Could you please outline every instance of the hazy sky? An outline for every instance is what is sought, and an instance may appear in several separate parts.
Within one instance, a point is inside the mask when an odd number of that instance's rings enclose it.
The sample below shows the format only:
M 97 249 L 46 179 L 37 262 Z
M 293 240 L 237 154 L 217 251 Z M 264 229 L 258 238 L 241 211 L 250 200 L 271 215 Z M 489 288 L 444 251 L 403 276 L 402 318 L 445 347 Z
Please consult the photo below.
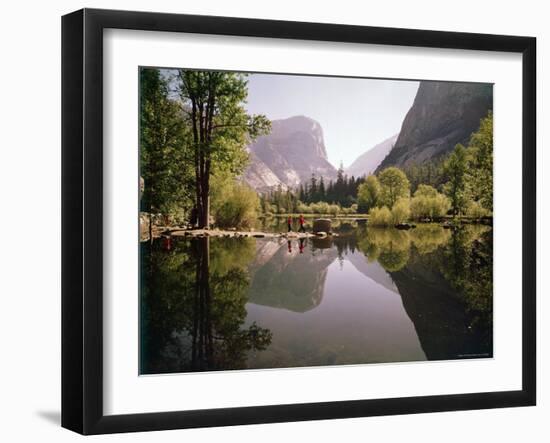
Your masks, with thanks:
M 250 74 L 249 79 L 249 92 L 247 108 L 252 113 L 265 114 L 270 120 L 286 118 L 297 115 L 303 115 L 318 121 L 323 129 L 329 161 L 337 168 L 341 160 L 345 167 L 349 166 L 358 156 L 380 142 L 399 132 L 404 118 L 412 104 L 418 88 L 418 82 L 414 81 L 385 80 L 261 74 Z

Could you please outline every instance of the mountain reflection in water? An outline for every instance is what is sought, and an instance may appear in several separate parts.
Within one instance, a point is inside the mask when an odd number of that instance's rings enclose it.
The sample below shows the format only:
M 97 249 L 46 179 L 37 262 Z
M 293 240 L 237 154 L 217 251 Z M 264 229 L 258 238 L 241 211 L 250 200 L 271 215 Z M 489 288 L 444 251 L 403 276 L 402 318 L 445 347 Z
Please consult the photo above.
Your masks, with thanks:
M 302 239 L 206 238 L 172 240 L 168 247 L 160 241 L 141 243 L 141 280 L 140 369 L 142 374 L 221 370 L 293 367 L 492 357 L 492 229 L 484 226 L 469 225 L 455 231 L 444 229 L 436 225 L 421 225 L 416 229 L 405 231 L 359 227 L 346 230 L 337 237 Z

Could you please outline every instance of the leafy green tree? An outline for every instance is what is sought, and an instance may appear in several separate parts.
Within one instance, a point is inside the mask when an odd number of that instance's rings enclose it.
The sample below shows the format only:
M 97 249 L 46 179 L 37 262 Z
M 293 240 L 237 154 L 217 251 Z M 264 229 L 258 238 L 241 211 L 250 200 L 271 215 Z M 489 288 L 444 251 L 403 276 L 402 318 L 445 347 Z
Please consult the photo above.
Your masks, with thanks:
M 359 212 L 368 212 L 372 208 L 377 206 L 380 198 L 381 191 L 381 187 L 379 181 L 375 175 L 369 175 L 363 183 L 359 185 L 357 193 L 358 207 Z
M 493 116 L 491 111 L 488 116 L 481 120 L 479 130 L 471 136 L 468 148 L 471 158 L 469 172 L 469 191 L 473 200 L 479 202 L 486 210 L 493 211 Z
M 451 201 L 451 207 L 452 211 L 455 216 L 463 213 L 468 200 L 466 185 L 466 176 L 468 168 L 468 156 L 466 150 L 463 145 L 458 144 L 445 163 L 444 168 L 445 174 L 448 180 L 444 187 L 444 191 Z
M 381 202 L 385 205 L 391 208 L 399 198 L 409 198 L 410 185 L 405 173 L 396 167 L 389 167 L 380 172 L 381 173 L 377 176 L 381 186 Z
M 188 186 L 193 175 L 185 154 L 180 147 L 188 140 L 189 134 L 184 124 L 179 106 L 176 102 L 170 99 L 167 82 L 158 69 L 150 68 L 141 68 L 139 73 L 140 77 L 140 174 L 144 181 L 144 191 L 141 203 L 144 210 L 150 213 L 161 213 L 166 214 L 173 213 L 176 209 L 190 206 L 192 197 Z
M 247 163 L 246 144 L 258 136 L 268 132 L 270 128 L 270 121 L 264 115 L 248 115 L 244 105 L 248 94 L 246 77 L 244 74 L 215 71 L 195 71 L 182 69 L 178 71 L 179 85 L 179 94 L 183 109 L 191 126 L 192 142 L 190 147 L 193 154 L 193 162 L 195 181 L 195 196 L 199 227 L 208 227 L 210 207 L 210 177 L 216 169 L 236 175 L 241 174 Z

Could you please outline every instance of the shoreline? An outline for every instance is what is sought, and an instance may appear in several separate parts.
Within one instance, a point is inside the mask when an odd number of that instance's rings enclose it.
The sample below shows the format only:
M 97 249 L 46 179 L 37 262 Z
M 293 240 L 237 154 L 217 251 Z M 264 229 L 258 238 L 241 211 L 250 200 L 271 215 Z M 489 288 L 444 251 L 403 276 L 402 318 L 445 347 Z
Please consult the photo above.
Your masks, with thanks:
M 290 239 L 313 238 L 313 237 L 320 238 L 332 236 L 333 237 L 339 236 L 334 233 L 319 232 L 315 234 L 310 232 L 301 233 L 299 232 L 278 233 L 272 232 L 232 230 L 207 229 L 166 228 L 156 235 L 154 233 L 153 237 L 179 237 L 194 238 L 211 237 L 234 238 L 281 238 Z
M 235 228 L 221 229 L 217 228 L 209 229 L 194 229 L 186 227 L 157 226 L 153 227 L 152 238 L 171 237 L 196 238 L 210 237 L 225 238 L 256 238 L 279 239 L 296 239 L 315 238 L 338 237 L 339 233 L 322 231 L 315 233 L 310 231 L 304 232 L 266 232 L 258 230 L 244 230 Z M 456 229 L 459 225 L 470 224 L 492 225 L 492 217 L 483 219 L 473 220 L 470 217 L 462 217 L 454 220 L 459 223 L 452 223 L 453 219 L 445 217 L 439 220 L 421 221 L 417 224 L 413 222 L 401 223 L 394 226 L 372 226 L 373 228 L 396 229 L 415 229 L 418 225 L 433 224 L 445 229 Z M 149 238 L 149 229 L 144 225 L 140 227 L 140 235 L 141 241 Z M 355 221 L 359 222 L 365 220 L 365 219 Z

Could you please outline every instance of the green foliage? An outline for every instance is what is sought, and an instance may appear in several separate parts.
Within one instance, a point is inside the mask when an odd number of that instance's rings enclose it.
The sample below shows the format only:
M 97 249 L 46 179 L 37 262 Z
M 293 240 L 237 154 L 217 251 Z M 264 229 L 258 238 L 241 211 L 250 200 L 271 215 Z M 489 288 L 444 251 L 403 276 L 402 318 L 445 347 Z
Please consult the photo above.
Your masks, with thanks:
M 317 178 L 313 173 L 309 182 L 300 184 L 296 192 L 297 199 L 306 204 L 313 203 L 322 202 L 322 201 L 333 204 L 337 204 L 343 207 L 348 207 L 356 203 L 358 190 L 359 185 L 365 180 L 362 177 L 357 179 L 353 176 L 349 177 L 345 174 L 342 165 L 337 172 L 337 180 L 326 183 L 323 177 Z
M 450 201 L 446 196 L 439 193 L 433 187 L 426 185 L 419 185 L 410 203 L 411 214 L 413 218 L 429 218 L 440 217 L 446 214 L 450 208 Z
M 355 204 L 347 208 L 343 208 L 338 204 L 330 204 L 323 201 L 307 204 L 295 199 L 295 197 L 291 192 L 289 197 L 284 197 L 280 199 L 276 197 L 277 193 L 276 192 L 272 194 L 273 201 L 276 203 L 271 204 L 263 195 L 261 198 L 263 211 L 264 215 L 275 214 L 320 214 L 336 216 L 340 214 L 353 214 L 357 213 L 357 205 Z M 271 210 L 270 212 L 266 212 L 266 210 Z
M 313 212 L 313 208 L 309 205 L 299 202 L 297 206 L 297 213 L 308 214 L 314 213 Z
M 445 163 L 444 168 L 445 175 L 448 180 L 444 187 L 444 191 L 451 201 L 452 210 L 454 215 L 465 214 L 467 210 L 480 212 L 477 207 L 472 206 L 472 202 L 486 210 L 484 214 L 488 215 L 492 212 L 493 204 L 493 116 L 490 112 L 487 117 L 481 120 L 479 130 L 472 134 L 467 148 L 459 144 Z
M 414 193 L 421 184 L 427 184 L 439 190 L 445 181 L 443 167 L 444 159 L 433 159 L 431 160 L 419 165 L 414 164 L 403 169 L 410 182 L 412 192 Z
M 396 167 L 389 167 L 380 172 L 378 178 L 381 188 L 380 199 L 380 203 L 389 207 L 392 207 L 399 198 L 408 198 L 410 194 L 410 185 L 408 180 L 403 171 Z
M 369 214 L 368 224 L 374 226 L 384 226 L 386 227 L 392 225 L 392 214 L 390 210 L 389 210 L 387 206 L 380 207 L 382 208 L 376 207 L 372 208 Z
M 487 209 L 486 209 L 482 206 L 480 202 L 474 201 L 469 201 L 466 206 L 465 212 L 467 216 L 471 217 L 475 219 L 479 219 L 490 215 L 492 213 Z
M 152 213 L 175 214 L 192 206 L 192 192 L 189 187 L 192 177 L 192 172 L 185 152 L 181 149 L 189 138 L 189 132 L 182 119 L 182 115 L 178 104 L 169 98 L 167 80 L 161 76 L 158 69 L 140 68 L 140 129 L 139 133 L 140 145 L 140 174 L 144 181 L 144 190 L 141 203 L 143 210 Z
M 463 145 L 458 144 L 445 163 L 444 167 L 445 175 L 448 180 L 444 187 L 444 192 L 449 198 L 451 203 L 451 207 L 453 215 L 459 215 L 464 213 L 468 198 L 466 186 L 466 177 L 468 166 L 468 154 Z
M 249 115 L 244 107 L 248 93 L 246 75 L 237 73 L 214 71 L 197 71 L 180 69 L 178 73 L 178 92 L 192 135 L 192 140 L 187 147 L 192 152 L 193 166 L 195 174 L 195 193 L 200 227 L 208 226 L 210 205 L 210 177 L 215 172 L 236 176 L 242 173 L 246 167 L 248 155 L 245 149 L 246 144 L 258 136 L 270 131 L 270 122 L 264 115 Z
M 298 206 L 300 202 L 294 192 L 290 190 L 285 190 L 284 191 L 280 184 L 277 189 L 261 196 L 261 204 L 264 214 L 268 213 L 264 208 L 268 208 L 270 213 L 288 213 L 305 212 L 303 211 L 299 211 Z
M 396 201 L 391 211 L 392 224 L 396 224 L 406 222 L 409 218 L 411 213 L 410 206 L 410 200 L 407 198 L 401 198 Z
M 479 130 L 472 135 L 469 144 L 468 148 L 471 158 L 468 177 L 469 183 L 469 191 L 472 199 L 478 202 L 491 213 L 493 209 L 493 116 L 491 111 L 488 116 L 481 120 Z
M 341 208 L 341 213 L 346 215 L 355 214 L 358 212 L 358 206 L 357 204 L 353 204 L 348 208 Z
M 435 197 L 439 194 L 438 193 L 436 189 L 429 185 L 424 184 L 420 184 L 414 194 L 415 197 L 427 197 L 431 198 Z
M 335 216 L 339 214 L 342 210 L 339 205 L 335 204 L 329 204 L 325 202 L 312 203 L 308 205 L 301 202 L 299 202 L 296 213 L 319 214 L 329 214 Z
M 224 175 L 220 173 L 213 176 L 211 188 L 212 206 L 212 212 L 217 226 L 224 227 L 251 227 L 257 218 L 260 207 L 260 201 L 255 191 L 245 184 L 237 182 L 229 175 Z
M 362 184 L 359 185 L 358 190 L 357 197 L 358 205 L 360 212 L 368 212 L 369 210 L 377 205 L 380 197 L 381 189 L 380 183 L 375 175 L 369 175 Z

